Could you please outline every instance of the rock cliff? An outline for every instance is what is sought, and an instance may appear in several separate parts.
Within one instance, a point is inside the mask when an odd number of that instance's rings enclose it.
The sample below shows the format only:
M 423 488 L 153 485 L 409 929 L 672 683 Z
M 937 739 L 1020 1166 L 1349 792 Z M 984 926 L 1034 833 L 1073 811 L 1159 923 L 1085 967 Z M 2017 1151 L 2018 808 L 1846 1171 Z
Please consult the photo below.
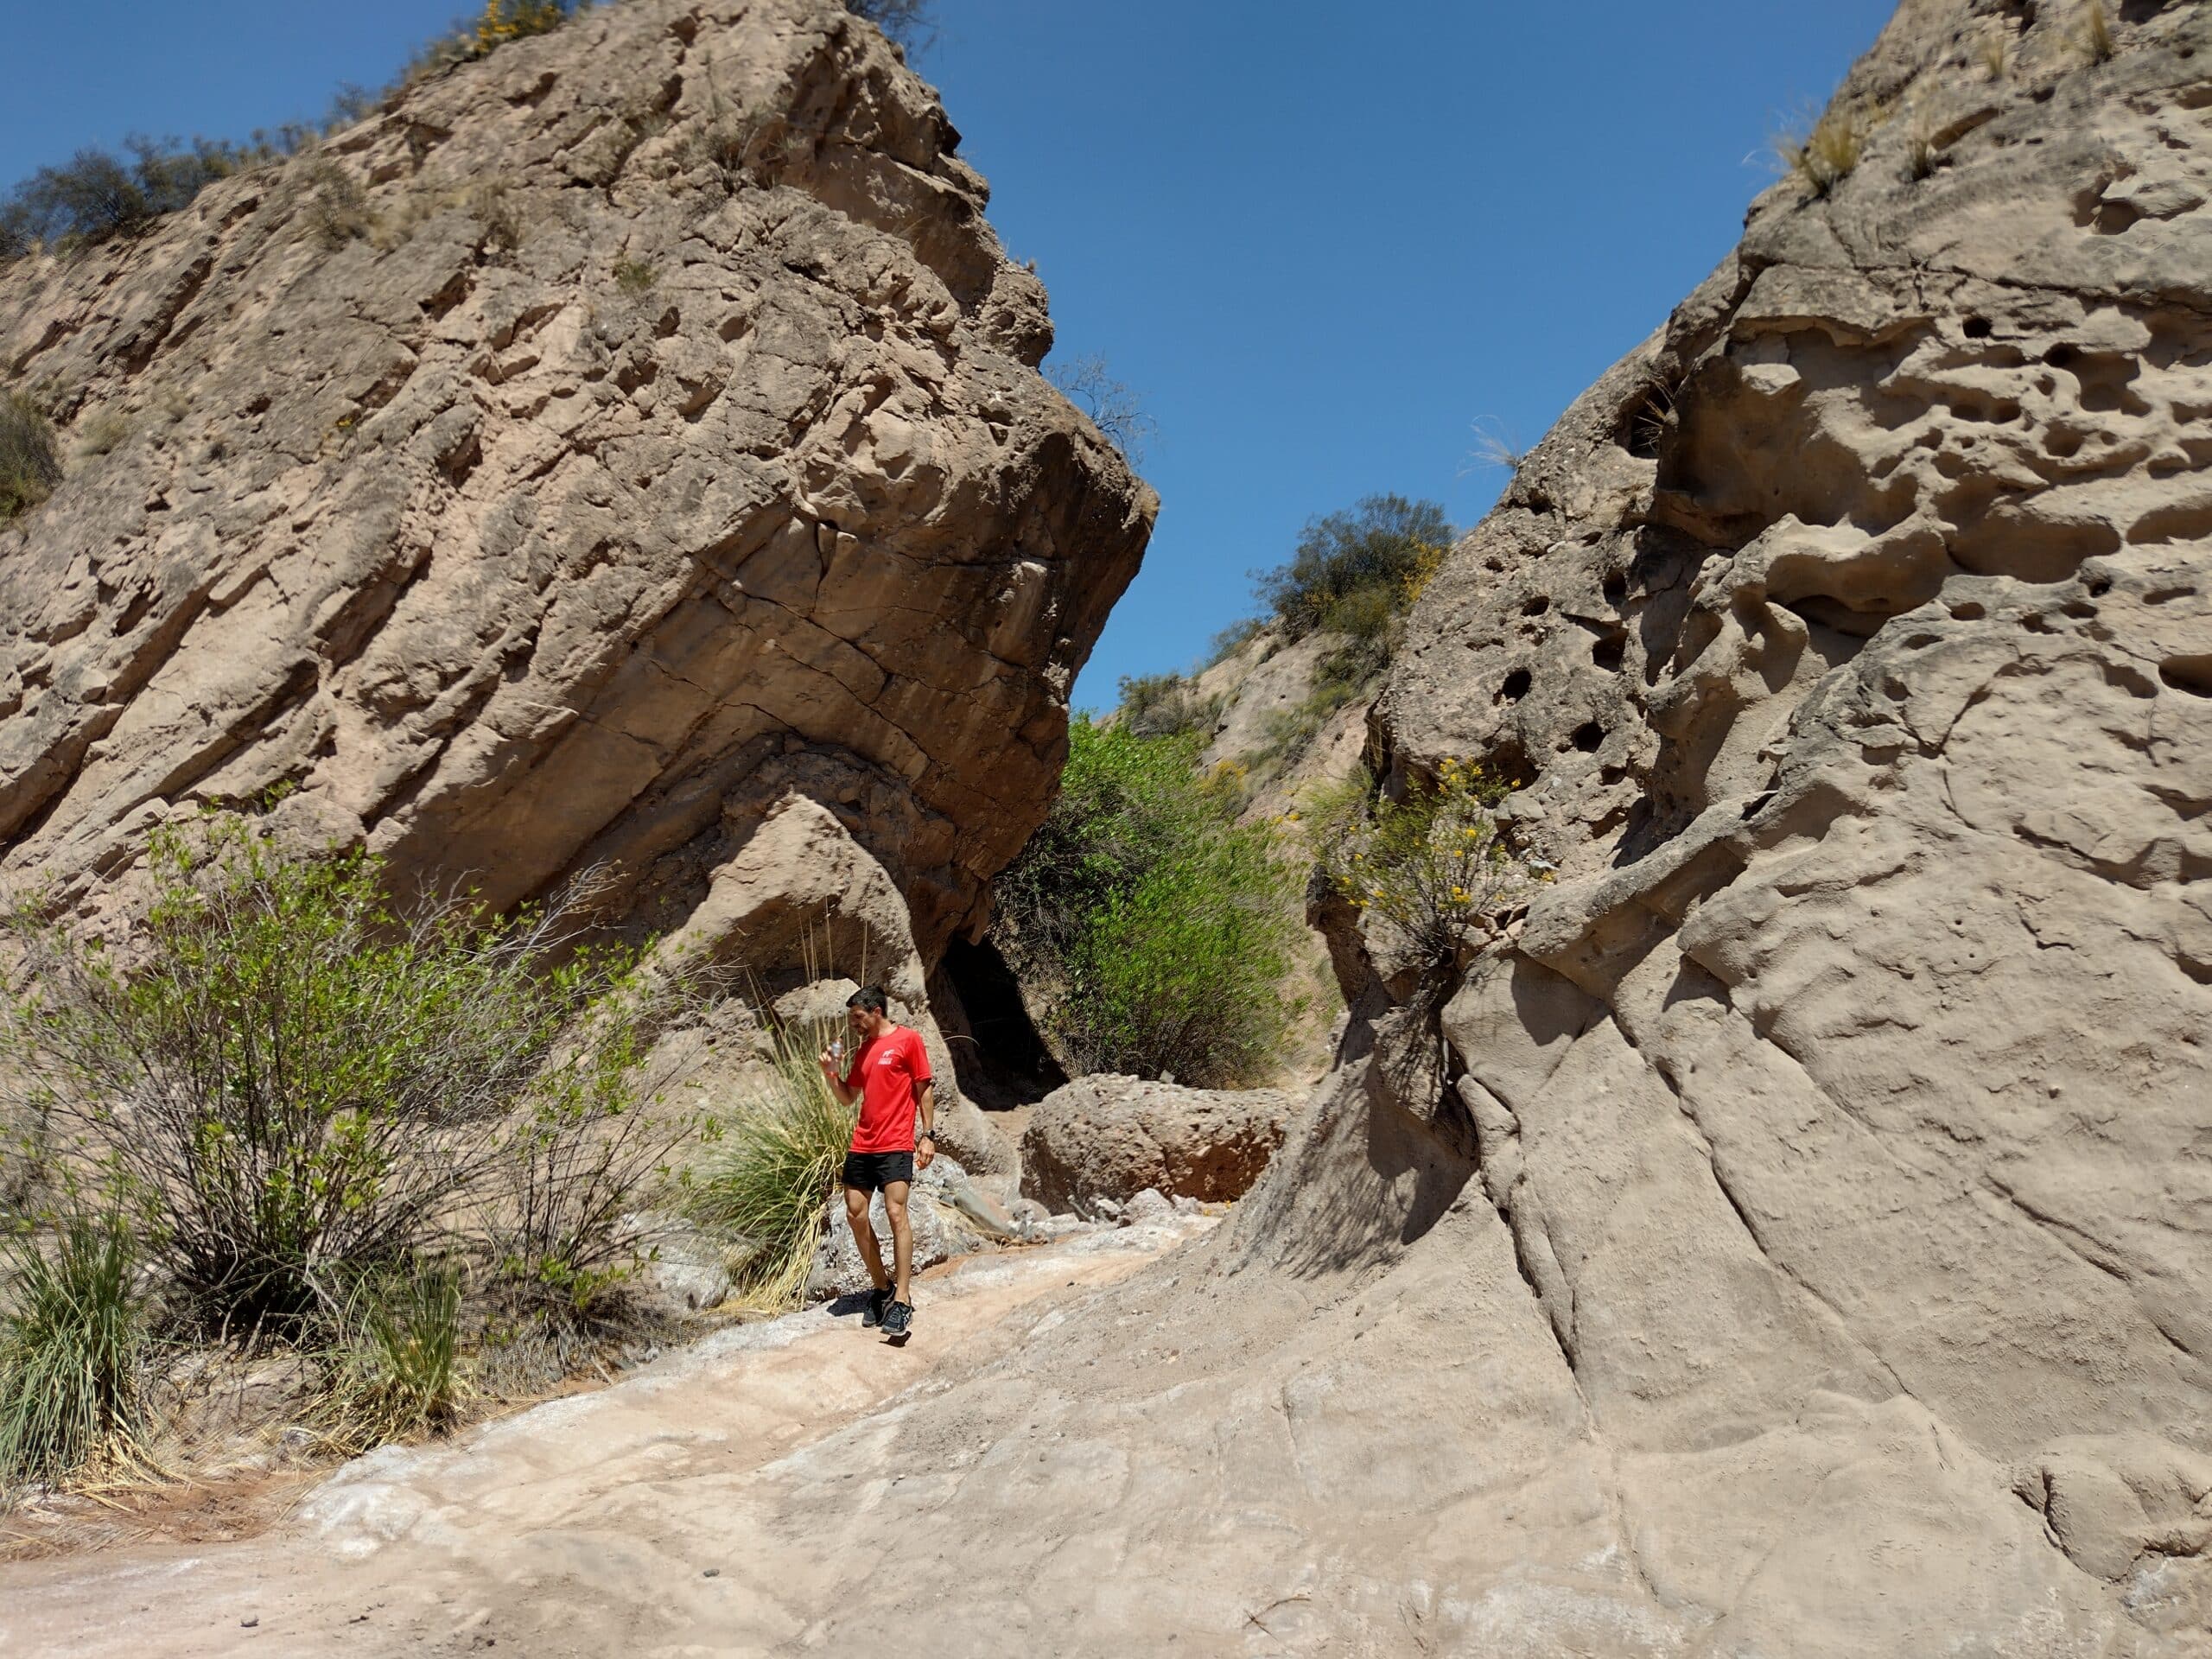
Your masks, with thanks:
M 1349 912 L 1328 915 L 1354 1014 L 1336 1067 L 1231 1228 L 906 1419 L 857 1531 L 836 1441 L 784 1472 L 782 1535 L 869 1557 L 910 1536 L 994 1540 L 986 1566 L 965 1558 L 945 1649 L 1150 1650 L 1528 1654 L 2203 1655 L 2212 1639 L 2212 10 L 1909 0 L 1839 93 L 1822 150 L 1848 171 L 1780 182 L 1752 207 L 1743 244 L 1658 333 L 1575 404 L 1425 594 L 1373 723 L 1395 786 L 1415 785 L 1455 755 L 1515 774 L 1516 831 L 1560 874 L 1501 940 L 1471 936 L 1441 998 Z M 915 1599 L 950 1565 L 892 1567 L 809 1612 L 828 1643 Z
M 1035 372 L 1052 338 L 1041 285 L 1005 255 L 982 218 L 987 193 L 934 97 L 880 34 L 830 0 L 626 0 L 423 84 L 310 155 L 221 182 L 139 239 L 0 270 L 0 365 L 58 412 L 68 475 L 47 505 L 0 531 L 0 869 L 85 899 L 162 818 L 292 784 L 279 815 L 315 838 L 366 842 L 410 879 L 470 879 L 503 906 L 594 864 L 617 869 L 612 913 L 636 927 L 681 926 L 779 801 L 817 800 L 896 882 L 930 962 L 1043 813 L 1063 759 L 1066 690 L 1141 554 L 1156 503 L 1107 442 Z

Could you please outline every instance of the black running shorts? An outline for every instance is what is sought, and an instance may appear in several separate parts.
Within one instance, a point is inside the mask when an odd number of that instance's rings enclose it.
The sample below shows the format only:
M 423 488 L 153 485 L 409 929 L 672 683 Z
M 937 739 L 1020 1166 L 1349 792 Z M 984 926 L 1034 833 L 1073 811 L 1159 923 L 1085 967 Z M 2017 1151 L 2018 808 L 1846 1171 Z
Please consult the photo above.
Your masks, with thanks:
M 848 1154 L 843 1166 L 842 1184 L 845 1188 L 873 1192 L 893 1182 L 912 1183 L 914 1177 L 914 1154 L 911 1150 L 867 1154 L 854 1152 Z

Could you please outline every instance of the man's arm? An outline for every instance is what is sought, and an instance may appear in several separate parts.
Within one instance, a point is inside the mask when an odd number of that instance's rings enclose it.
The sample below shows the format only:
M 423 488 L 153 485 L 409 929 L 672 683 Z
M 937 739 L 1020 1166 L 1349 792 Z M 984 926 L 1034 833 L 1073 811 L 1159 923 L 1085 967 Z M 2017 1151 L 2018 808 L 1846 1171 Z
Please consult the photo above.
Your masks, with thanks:
M 837 1062 L 830 1050 L 824 1049 L 818 1057 L 818 1063 L 827 1082 L 841 1104 L 849 1105 L 860 1094 L 860 1090 L 849 1085 L 837 1069 Z
M 931 1142 L 925 1147 L 918 1142 L 917 1157 L 917 1168 L 925 1168 L 934 1155 L 933 1131 L 934 1095 L 933 1079 L 925 1078 L 917 1085 L 916 1095 L 921 1122 L 921 1135 Z

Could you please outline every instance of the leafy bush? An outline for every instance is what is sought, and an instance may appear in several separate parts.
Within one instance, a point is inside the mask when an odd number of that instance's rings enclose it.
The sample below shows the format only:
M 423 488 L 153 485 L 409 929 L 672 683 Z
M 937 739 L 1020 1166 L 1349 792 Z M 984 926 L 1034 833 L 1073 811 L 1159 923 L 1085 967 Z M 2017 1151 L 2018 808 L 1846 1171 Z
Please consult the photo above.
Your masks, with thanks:
M 1495 809 L 1510 791 L 1506 782 L 1446 758 L 1433 785 L 1408 789 L 1402 798 L 1367 800 L 1364 787 L 1343 791 L 1313 807 L 1307 832 L 1324 878 L 1355 906 L 1393 923 L 1426 962 L 1440 965 L 1452 960 L 1465 930 L 1494 926 L 1497 912 L 1541 876 L 1513 849 L 1496 822 Z
M 1291 1017 L 1278 989 L 1295 928 L 1294 877 L 1267 825 L 1238 826 L 1233 795 L 1211 788 L 1195 766 L 1199 746 L 1195 735 L 1151 736 L 1080 718 L 1074 723 L 1061 794 L 1047 819 L 999 883 L 995 939 L 1042 1013 L 1039 1027 L 1070 1073 L 1104 1071 L 1173 1076 L 1185 1084 L 1215 1087 L 1265 1074 Z
M 1192 679 L 1173 673 L 1143 677 L 1125 677 L 1119 682 L 1118 721 L 1138 736 L 1196 734 L 1203 741 L 1210 735 L 1221 708 L 1219 698 L 1200 696 Z
M 631 950 L 578 947 L 575 910 L 562 904 L 498 918 L 464 897 L 429 898 L 403 911 L 385 900 L 378 861 L 358 853 L 315 858 L 288 855 L 251 820 L 213 814 L 193 831 L 157 830 L 147 853 L 153 896 L 129 971 L 111 950 L 20 910 L 6 918 L 27 968 L 25 993 L 5 1007 L 0 1045 L 64 1162 L 86 1172 L 136 1223 L 149 1255 L 211 1326 L 289 1330 L 342 1307 L 347 1286 L 448 1242 L 466 1217 L 493 1234 L 507 1270 L 528 1284 L 603 1287 L 621 1205 L 690 1125 L 645 1116 L 636 1070 L 661 994 L 645 988 Z
M 290 154 L 308 136 L 304 129 L 284 129 L 276 136 L 260 135 L 246 145 L 197 138 L 189 145 L 134 136 L 125 141 L 125 157 L 96 147 L 81 149 L 67 163 L 42 168 L 11 191 L 0 208 L 0 257 L 17 257 L 35 244 L 83 245 L 135 233 L 156 219 L 188 206 L 207 185 L 249 168 Z
M 747 1291 L 764 1306 L 796 1306 L 804 1291 L 820 1233 L 824 1205 L 836 1188 L 858 1109 L 838 1100 L 821 1072 L 817 1056 L 845 1027 L 826 1020 L 775 1026 L 770 1032 L 772 1052 L 766 1086 L 734 1112 L 723 1130 L 720 1152 L 692 1185 L 689 1209 L 702 1224 L 740 1241 L 744 1255 L 737 1276 Z
M 1446 554 L 1455 535 L 1440 505 L 1428 501 L 1413 502 L 1394 493 L 1365 497 L 1351 510 L 1313 519 L 1304 528 L 1290 563 L 1257 578 L 1260 596 L 1287 637 L 1294 640 L 1325 628 L 1363 639 L 1382 639 Z
M 136 1459 L 143 1427 L 138 1371 L 145 1338 L 141 1306 L 134 1287 L 136 1261 L 129 1236 L 117 1221 L 74 1216 L 60 1227 L 50 1258 L 26 1236 L 13 1240 L 4 1255 L 14 1284 L 10 1306 L 0 1318 L 0 1488 L 35 1480 L 58 1481 L 96 1462 Z
M 510 41 L 552 32 L 565 24 L 575 12 L 589 8 L 589 0 L 488 0 L 473 31 L 478 53 L 486 54 Z
M 19 391 L 0 392 L 0 524 L 43 502 L 63 476 L 55 449 L 52 427 L 38 406 Z

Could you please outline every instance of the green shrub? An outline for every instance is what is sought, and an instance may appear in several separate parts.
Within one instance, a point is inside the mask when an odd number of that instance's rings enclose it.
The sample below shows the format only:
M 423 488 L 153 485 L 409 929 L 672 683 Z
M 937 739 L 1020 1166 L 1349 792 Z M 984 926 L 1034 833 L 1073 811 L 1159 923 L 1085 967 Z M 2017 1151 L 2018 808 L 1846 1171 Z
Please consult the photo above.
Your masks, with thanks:
M 0 392 L 0 524 L 43 502 L 62 477 L 51 425 L 38 406 L 19 391 Z
M 0 257 L 16 257 L 35 245 L 86 245 L 136 233 L 160 217 L 188 207 L 207 185 L 251 167 L 289 155 L 309 136 L 305 130 L 287 128 L 243 144 L 196 138 L 190 145 L 135 136 L 126 140 L 124 157 L 96 147 L 81 149 L 67 162 L 45 167 L 14 188 L 0 208 Z
M 619 289 L 632 297 L 640 297 L 655 288 L 659 277 L 659 267 L 649 263 L 626 257 L 617 261 L 613 269 L 613 275 Z
M 19 910 L 6 918 L 26 968 L 24 993 L 5 1007 L 0 1052 L 68 1166 L 86 1171 L 134 1222 L 150 1255 L 211 1327 L 294 1331 L 341 1307 L 346 1285 L 449 1243 L 467 1220 L 526 1281 L 603 1286 L 624 1203 L 690 1126 L 682 1118 L 653 1120 L 639 1103 L 639 1060 L 660 1004 L 642 983 L 632 951 L 578 946 L 575 911 L 560 905 L 499 918 L 463 897 L 430 898 L 402 910 L 386 901 L 377 861 L 357 853 L 314 858 L 286 853 L 251 820 L 213 814 L 194 829 L 156 831 L 146 859 L 153 893 L 128 973 L 110 950 Z
M 817 1057 L 845 1028 L 842 1023 L 824 1020 L 775 1026 L 770 1032 L 772 1052 L 766 1084 L 752 1098 L 741 1103 L 723 1128 L 718 1153 L 692 1184 L 688 1210 L 702 1224 L 735 1240 L 743 1253 L 737 1276 L 747 1294 L 765 1306 L 795 1306 L 804 1292 L 820 1233 L 824 1205 L 836 1188 L 857 1110 L 837 1099 L 821 1071 Z
M 3 1255 L 14 1284 L 6 1313 L 0 1314 L 0 1487 L 63 1479 L 92 1465 L 139 1460 L 143 1427 L 138 1374 L 145 1338 L 143 1313 L 134 1286 L 136 1262 L 130 1236 L 116 1220 L 73 1216 L 61 1224 L 50 1256 L 27 1236 L 12 1240 Z
M 1518 855 L 1500 830 L 1494 811 L 1510 792 L 1510 785 L 1481 770 L 1446 758 L 1434 783 L 1408 789 L 1401 799 L 1368 799 L 1364 786 L 1341 791 L 1313 804 L 1306 832 L 1324 878 L 1352 905 L 1392 923 L 1424 961 L 1438 967 L 1452 961 L 1466 929 L 1484 929 L 1541 875 Z
M 1044 1034 L 1070 1072 L 1110 1071 L 1174 1077 L 1194 1086 L 1223 1086 L 1266 1075 L 1292 1014 L 1279 993 L 1296 923 L 1295 877 L 1267 825 L 1238 826 L 1233 794 L 1212 787 L 1197 768 L 1196 735 L 1150 736 L 1079 718 L 1073 726 L 1061 794 L 1046 822 L 998 883 L 995 940 L 1024 983 Z
M 1363 498 L 1353 509 L 1309 520 L 1287 564 L 1257 576 L 1258 594 L 1272 612 L 1277 626 L 1293 641 L 1325 628 L 1370 639 L 1385 638 L 1394 619 L 1408 608 L 1453 540 L 1454 531 L 1439 505 L 1386 493 Z
M 588 9 L 591 0 L 488 0 L 473 30 L 477 53 L 485 54 L 513 40 L 550 33 L 563 26 L 576 11 Z
M 1125 677 L 1119 682 L 1118 721 L 1139 736 L 1197 734 L 1202 742 L 1209 737 L 1222 707 L 1218 698 L 1200 696 L 1192 679 L 1173 673 L 1142 677 Z

